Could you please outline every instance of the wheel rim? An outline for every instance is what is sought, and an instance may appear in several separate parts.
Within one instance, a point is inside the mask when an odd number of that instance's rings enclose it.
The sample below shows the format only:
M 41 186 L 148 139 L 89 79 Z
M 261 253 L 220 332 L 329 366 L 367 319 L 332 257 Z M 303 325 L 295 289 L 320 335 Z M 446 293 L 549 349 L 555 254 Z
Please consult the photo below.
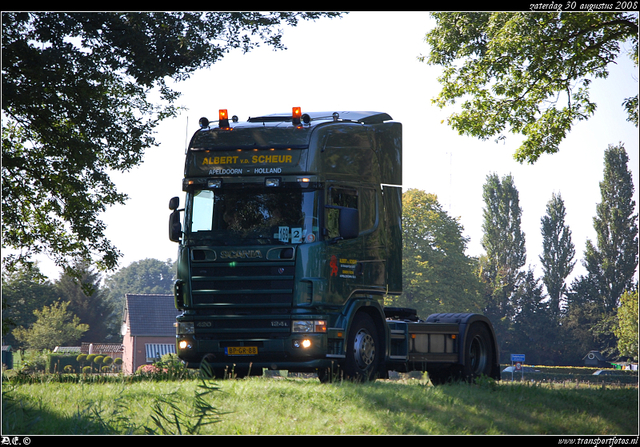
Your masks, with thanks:
M 375 342 L 370 333 L 364 329 L 361 329 L 356 335 L 354 342 L 354 357 L 357 364 L 360 369 L 364 370 L 370 366 L 374 362 L 376 353 Z
M 469 363 L 474 375 L 479 375 L 483 373 L 487 364 L 488 360 L 488 352 L 487 347 L 482 338 L 476 335 L 472 341 L 469 350 Z

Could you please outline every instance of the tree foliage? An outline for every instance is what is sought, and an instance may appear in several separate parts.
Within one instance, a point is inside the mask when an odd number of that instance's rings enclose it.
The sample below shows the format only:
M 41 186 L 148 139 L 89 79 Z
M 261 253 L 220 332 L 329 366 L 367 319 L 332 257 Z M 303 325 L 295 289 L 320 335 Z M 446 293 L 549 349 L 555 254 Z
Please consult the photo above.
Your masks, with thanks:
M 588 239 L 585 253 L 584 265 L 598 292 L 603 309 L 607 312 L 614 312 L 619 304 L 619 299 L 623 292 L 632 288 L 634 277 L 638 264 L 638 215 L 635 211 L 635 202 L 633 198 L 634 187 L 631 173 L 628 167 L 628 157 L 623 145 L 609 146 L 605 153 L 603 179 L 600 183 L 601 200 L 596 209 L 596 215 L 593 220 L 597 238 L 595 245 Z
M 540 364 L 557 361 L 561 356 L 561 349 L 557 320 L 553 316 L 549 300 L 545 294 L 541 282 L 534 277 L 534 273 L 531 269 L 525 273 L 514 294 L 515 315 L 512 330 L 506 347 L 509 352 L 525 353 L 528 364 Z
M 479 275 L 484 285 L 485 308 L 484 313 L 492 320 L 500 346 L 501 353 L 512 341 L 513 321 L 518 311 L 514 294 L 523 278 L 524 273 L 520 270 L 526 263 L 525 233 L 521 230 L 521 218 L 522 212 L 519 202 L 519 194 L 511 175 L 504 176 L 501 181 L 497 174 L 490 174 L 483 186 L 483 198 L 485 205 L 483 212 L 483 230 L 482 245 L 486 253 L 480 260 Z
M 142 259 L 120 269 L 116 272 L 105 279 L 105 286 L 107 290 L 109 300 L 113 305 L 115 311 L 120 318 L 123 307 L 125 294 L 169 294 L 173 293 L 173 282 L 175 278 L 175 265 L 171 260 L 163 261 L 155 259 Z
M 102 276 L 90 265 L 86 262 L 81 262 L 73 266 L 78 275 L 62 275 L 55 283 L 56 288 L 61 297 L 68 303 L 69 311 L 76 315 L 82 323 L 87 324 L 89 328 L 79 341 L 85 342 L 107 342 L 114 333 L 118 335 L 122 313 L 122 308 L 118 309 L 108 299 L 108 292 L 101 286 Z
M 36 350 L 52 349 L 56 347 L 76 343 L 89 328 L 88 324 L 81 324 L 79 318 L 66 309 L 70 303 L 57 301 L 50 306 L 46 306 L 39 310 L 33 311 L 37 319 L 30 328 L 18 327 L 13 331 L 17 340 L 28 348 Z
M 482 307 L 479 291 L 479 282 L 474 273 L 475 261 L 464 254 L 468 240 L 463 234 L 463 227 L 458 221 L 447 214 L 439 203 L 436 196 L 417 189 L 408 189 L 402 196 L 403 208 L 402 224 L 403 236 L 403 293 L 399 298 L 387 300 L 389 305 L 409 307 L 416 309 L 421 317 L 425 317 L 432 313 L 443 312 L 480 311 Z
M 178 92 L 169 87 L 167 80 L 185 80 L 196 70 L 212 65 L 233 49 L 248 51 L 262 44 L 283 50 L 281 25 L 294 26 L 301 20 L 338 15 L 333 13 L 278 12 L 274 13 L 243 12 L 101 13 L 63 13 L 59 12 L 25 13 L 2 13 L 2 162 L 2 249 L 11 248 L 14 252 L 5 257 L 5 269 L 41 253 L 51 256 L 58 265 L 69 269 L 75 260 L 95 257 L 99 267 L 114 269 L 121 254 L 104 234 L 105 226 L 98 216 L 109 206 L 125 203 L 126 195 L 118 191 L 108 175 L 113 171 L 126 172 L 141 162 L 146 149 L 156 145 L 155 129 L 162 120 L 176 115 Z M 160 98 L 157 104 L 152 101 L 152 94 Z
M 23 266 L 13 271 L 2 271 L 2 328 L 3 344 L 15 345 L 16 341 L 11 332 L 15 327 L 28 327 L 36 321 L 34 311 L 53 304 L 60 297 L 55 287 L 40 271 L 37 264 L 30 269 Z
M 567 287 L 565 282 L 575 265 L 575 247 L 571 239 L 571 231 L 565 223 L 566 210 L 561 195 L 553 193 L 551 200 L 547 204 L 546 215 L 541 218 L 541 228 L 543 239 L 543 253 L 539 256 L 543 272 L 543 281 L 545 285 L 551 302 L 550 310 L 557 320 L 561 309 L 561 302 L 566 292 Z
M 626 12 L 606 13 L 547 12 L 541 13 L 522 12 L 478 13 L 439 12 L 432 14 L 437 24 L 425 37 L 430 49 L 429 56 L 420 58 L 431 65 L 441 65 L 444 70 L 440 79 L 442 90 L 433 102 L 442 108 L 461 100 L 461 110 L 450 115 L 446 122 L 461 134 L 477 137 L 484 140 L 493 137 L 502 140 L 507 132 L 521 134 L 526 137 L 514 155 L 517 161 L 533 163 L 543 154 L 557 152 L 560 144 L 575 122 L 588 119 L 595 112 L 596 104 L 589 98 L 589 86 L 594 78 L 607 78 L 609 65 L 615 62 L 622 50 L 621 45 L 628 42 L 632 45 L 631 56 L 637 66 L 638 58 L 638 14 Z M 638 126 L 637 94 L 624 100 L 623 105 L 633 123 Z
M 638 289 L 633 292 L 625 292 L 621 298 L 621 303 L 617 313 L 618 319 L 618 325 L 614 330 L 615 334 L 618 339 L 618 349 L 621 355 L 629 357 L 638 362 Z
M 521 228 L 521 221 L 522 211 L 519 201 L 519 194 L 511 175 L 504 176 L 501 181 L 497 174 L 487 175 L 486 183 L 483 187 L 483 198 L 485 205 L 483 212 L 483 230 L 482 245 L 486 252 L 486 263 L 483 269 L 483 277 L 492 289 L 494 304 L 501 317 L 507 315 L 509 306 L 508 301 L 522 276 L 521 268 L 525 265 L 526 257 L 525 235 Z

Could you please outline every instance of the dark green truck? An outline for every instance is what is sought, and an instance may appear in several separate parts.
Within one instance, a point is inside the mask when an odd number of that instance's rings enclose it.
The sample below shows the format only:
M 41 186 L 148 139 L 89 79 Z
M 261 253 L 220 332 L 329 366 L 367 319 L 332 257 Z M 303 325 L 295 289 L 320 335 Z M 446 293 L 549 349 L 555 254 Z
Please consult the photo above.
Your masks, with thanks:
M 338 377 L 364 380 L 387 377 L 389 371 L 427 371 L 434 384 L 457 378 L 471 380 L 483 374 L 499 380 L 498 348 L 490 321 L 479 314 L 435 314 L 422 321 L 412 309 L 383 307 L 383 296 L 402 293 L 401 185 L 402 181 L 402 126 L 385 113 L 365 112 L 302 113 L 298 107 L 290 113 L 256 117 L 242 123 L 222 109 L 216 123 L 203 117 L 187 148 L 183 188 L 187 198 L 182 210 L 177 197 L 170 201 L 169 239 L 179 243 L 178 274 L 175 286 L 175 306 L 182 312 L 177 318 L 177 355 L 194 369 L 205 360 L 218 376 L 231 371 L 237 375 L 262 374 L 264 368 L 300 372 L 316 372 L 322 381 Z

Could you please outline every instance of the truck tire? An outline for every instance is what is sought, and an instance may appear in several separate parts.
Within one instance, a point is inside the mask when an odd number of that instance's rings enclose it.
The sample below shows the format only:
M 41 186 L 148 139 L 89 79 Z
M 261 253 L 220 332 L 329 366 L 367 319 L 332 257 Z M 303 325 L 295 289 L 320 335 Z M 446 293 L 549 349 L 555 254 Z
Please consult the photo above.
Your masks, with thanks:
M 491 332 L 485 324 L 477 322 L 471 325 L 466 336 L 464 350 L 464 364 L 446 365 L 432 365 L 428 370 L 429 379 L 434 386 L 461 381 L 473 382 L 478 378 L 484 375 L 488 377 L 492 377 L 492 370 L 495 359 L 495 353 L 493 346 Z
M 481 323 L 476 323 L 471 325 L 465 341 L 465 360 L 461 370 L 462 379 L 466 381 L 471 382 L 483 375 L 491 378 L 492 367 L 495 360 L 491 334 L 486 325 Z
M 350 329 L 347 341 L 347 349 L 344 370 L 345 378 L 356 381 L 363 381 L 374 380 L 379 368 L 381 353 L 381 344 L 379 335 L 375 325 L 370 316 L 364 313 L 358 313 L 355 317 Z

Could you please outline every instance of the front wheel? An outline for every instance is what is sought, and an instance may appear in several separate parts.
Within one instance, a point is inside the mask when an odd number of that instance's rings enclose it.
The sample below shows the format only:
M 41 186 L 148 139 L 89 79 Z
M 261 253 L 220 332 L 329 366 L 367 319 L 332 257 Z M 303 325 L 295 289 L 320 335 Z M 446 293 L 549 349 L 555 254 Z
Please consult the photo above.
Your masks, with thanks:
M 359 313 L 355 318 L 350 328 L 347 343 L 347 354 L 345 362 L 344 370 L 346 378 L 358 381 L 365 381 L 374 379 L 379 367 L 381 355 L 381 344 L 378 332 L 372 319 L 367 314 Z

